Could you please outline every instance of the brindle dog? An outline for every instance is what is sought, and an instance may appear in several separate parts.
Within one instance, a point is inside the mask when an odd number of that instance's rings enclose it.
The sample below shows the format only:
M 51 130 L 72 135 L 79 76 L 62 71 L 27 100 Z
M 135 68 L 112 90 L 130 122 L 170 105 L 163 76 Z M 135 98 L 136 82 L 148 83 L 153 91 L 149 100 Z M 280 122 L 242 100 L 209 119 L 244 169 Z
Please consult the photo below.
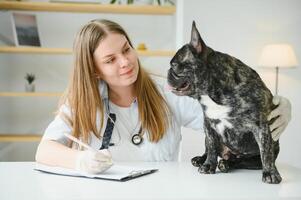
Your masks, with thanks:
M 173 92 L 178 95 L 186 95 L 198 100 L 203 108 L 206 152 L 201 156 L 197 156 L 192 159 L 192 165 L 199 167 L 199 173 L 215 173 L 217 164 L 221 172 L 227 172 L 232 169 L 263 169 L 262 182 L 275 184 L 280 183 L 282 179 L 275 165 L 275 161 L 279 152 L 279 141 L 273 141 L 269 127 L 268 115 L 275 106 L 272 103 L 272 94 L 255 71 L 239 60 L 229 55 L 214 50 L 206 46 L 193 21 L 190 43 L 185 45 L 178 50 L 170 63 L 171 66 L 168 72 L 168 83 L 173 88 Z M 223 158 L 217 163 L 218 156 Z

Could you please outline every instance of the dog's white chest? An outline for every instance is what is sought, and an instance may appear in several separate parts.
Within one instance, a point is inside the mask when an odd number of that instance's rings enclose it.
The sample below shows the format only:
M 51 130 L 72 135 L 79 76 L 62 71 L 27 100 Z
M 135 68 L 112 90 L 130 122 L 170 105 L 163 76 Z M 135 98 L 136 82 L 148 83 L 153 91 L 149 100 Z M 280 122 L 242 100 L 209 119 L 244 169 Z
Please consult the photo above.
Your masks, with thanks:
M 221 135 L 223 135 L 223 133 L 226 127 L 228 128 L 232 128 L 233 127 L 231 123 L 228 121 L 229 117 L 229 115 L 228 115 L 231 110 L 231 108 L 230 107 L 217 104 L 207 95 L 203 95 L 202 94 L 200 103 L 206 106 L 205 114 L 208 118 L 213 119 L 217 119 L 221 121 L 214 126 L 216 127 L 212 127 Z

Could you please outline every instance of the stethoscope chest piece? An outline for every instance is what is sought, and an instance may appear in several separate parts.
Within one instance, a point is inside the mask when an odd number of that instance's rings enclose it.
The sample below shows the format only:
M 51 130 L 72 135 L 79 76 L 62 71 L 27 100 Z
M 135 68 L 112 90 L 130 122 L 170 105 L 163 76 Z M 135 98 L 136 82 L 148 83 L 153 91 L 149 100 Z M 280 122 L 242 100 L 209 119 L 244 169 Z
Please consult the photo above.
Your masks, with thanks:
M 132 137 L 132 143 L 136 145 L 138 145 L 142 143 L 143 139 L 141 135 L 140 134 L 139 132 L 138 134 L 134 134 Z

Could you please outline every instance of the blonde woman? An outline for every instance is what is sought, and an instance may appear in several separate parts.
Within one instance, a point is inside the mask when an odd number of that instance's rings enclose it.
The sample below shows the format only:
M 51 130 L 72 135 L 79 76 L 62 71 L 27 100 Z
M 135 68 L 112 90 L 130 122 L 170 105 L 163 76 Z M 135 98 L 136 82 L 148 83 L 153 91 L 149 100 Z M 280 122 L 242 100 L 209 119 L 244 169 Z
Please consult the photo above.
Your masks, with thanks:
M 188 97 L 177 97 L 159 84 L 155 83 L 140 65 L 137 54 L 128 36 L 121 26 L 114 22 L 106 20 L 93 20 L 81 28 L 75 40 L 74 47 L 74 67 L 72 77 L 61 104 L 57 115 L 47 128 L 36 154 L 36 161 L 44 164 L 76 169 L 90 173 L 100 173 L 110 166 L 112 157 L 114 160 L 139 161 L 174 161 L 178 159 L 182 126 L 188 127 L 198 130 L 202 128 L 203 119 L 201 107 L 198 102 Z M 270 128 L 274 130 L 272 134 L 274 139 L 278 139 L 280 134 L 285 128 L 290 118 L 290 103 L 283 97 L 273 98 L 279 106 L 271 113 L 271 117 L 280 116 Z M 69 140 L 63 134 L 70 134 L 93 147 L 100 150 L 94 151 L 84 149 Z

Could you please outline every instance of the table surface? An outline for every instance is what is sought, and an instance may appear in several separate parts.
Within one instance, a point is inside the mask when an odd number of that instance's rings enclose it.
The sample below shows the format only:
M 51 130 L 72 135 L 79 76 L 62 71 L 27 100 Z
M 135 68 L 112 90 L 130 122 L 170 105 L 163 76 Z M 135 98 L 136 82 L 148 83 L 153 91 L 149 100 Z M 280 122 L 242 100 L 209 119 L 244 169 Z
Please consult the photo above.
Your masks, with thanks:
M 131 180 L 125 182 L 109 181 L 105 180 L 76 177 L 72 177 L 49 174 L 34 170 L 35 162 L 0 162 L 0 200 L 37 199 L 55 199 L 74 200 L 82 199 L 86 200 L 93 199 L 147 199 L 151 200 L 160 199 L 183 199 L 187 200 L 192 199 L 264 199 L 301 199 L 301 169 L 284 164 L 277 164 L 279 172 L 281 173 L 283 180 L 281 183 L 276 185 L 266 184 L 261 181 L 261 170 L 237 170 L 230 173 L 217 173 L 212 175 L 206 174 L 199 174 L 196 167 L 193 167 L 190 163 L 180 162 L 159 162 L 155 163 L 149 162 L 144 163 L 142 162 L 122 163 L 128 165 L 158 168 L 158 172 Z

